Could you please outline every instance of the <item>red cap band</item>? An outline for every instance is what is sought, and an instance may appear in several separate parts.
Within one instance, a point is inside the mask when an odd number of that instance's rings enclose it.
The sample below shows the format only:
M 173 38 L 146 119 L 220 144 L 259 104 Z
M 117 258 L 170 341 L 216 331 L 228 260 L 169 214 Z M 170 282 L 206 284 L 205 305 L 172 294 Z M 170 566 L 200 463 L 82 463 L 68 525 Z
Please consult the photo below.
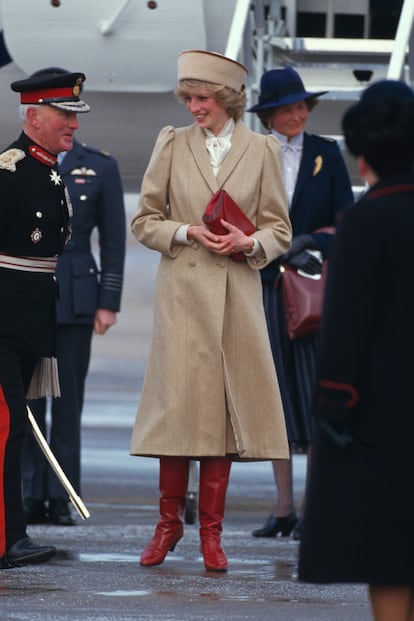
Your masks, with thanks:
M 78 101 L 78 96 L 74 92 L 74 86 L 69 87 L 54 88 L 25 92 L 21 92 L 21 104 L 40 103 L 46 103 L 49 101 Z M 79 92 L 79 87 L 77 87 L 77 88 Z

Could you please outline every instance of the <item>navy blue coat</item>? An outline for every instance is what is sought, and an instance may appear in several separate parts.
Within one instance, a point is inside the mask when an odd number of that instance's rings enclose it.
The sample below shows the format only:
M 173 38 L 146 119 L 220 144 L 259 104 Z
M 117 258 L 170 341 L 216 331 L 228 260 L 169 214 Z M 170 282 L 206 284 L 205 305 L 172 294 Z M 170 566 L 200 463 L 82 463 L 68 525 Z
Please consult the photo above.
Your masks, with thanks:
M 125 252 L 126 225 L 122 183 L 116 160 L 106 153 L 75 141 L 73 149 L 66 154 L 60 166 L 60 170 L 71 199 L 73 211 L 71 239 L 66 246 L 64 254 L 59 258 L 56 272 L 59 286 L 59 299 L 57 309 L 58 324 L 93 324 L 95 312 L 99 307 L 117 312 L 120 310 Z M 91 235 L 96 227 L 99 235 L 99 258 L 100 270 L 97 266 L 91 243 Z
M 372 188 L 343 216 L 331 252 L 321 336 L 320 359 L 314 413 L 323 422 L 317 424 L 313 446 L 298 575 L 302 579 L 314 582 L 357 582 L 388 585 L 412 585 L 414 581 L 414 532 L 412 527 L 414 514 L 414 487 L 412 483 L 412 458 L 414 431 L 413 382 L 414 330 L 412 324 L 414 297 L 414 280 L 412 274 L 412 250 L 414 242 L 414 173 L 384 179 Z M 342 424 L 336 424 L 337 437 L 326 431 L 326 421 L 344 421 L 348 426 L 349 444 L 342 447 L 339 441 L 347 439 Z
M 304 446 L 310 441 L 311 429 L 310 408 L 315 376 L 318 336 L 313 336 L 291 341 L 288 336 L 284 318 L 283 301 L 280 287 L 274 288 L 275 280 L 279 273 L 280 258 L 262 270 L 263 298 L 270 339 L 284 407 L 286 424 L 290 443 Z M 353 201 L 352 188 L 346 167 L 337 143 L 333 140 L 305 133 L 300 167 L 290 210 L 290 216 L 294 237 L 303 234 L 310 234 L 316 229 L 327 226 L 335 226 L 342 211 Z M 312 234 L 319 248 L 326 257 L 333 236 L 326 233 Z
M 297 180 L 290 210 L 290 217 L 294 236 L 302 234 L 308 234 L 322 227 L 331 226 L 336 226 L 340 212 L 353 202 L 352 188 L 348 172 L 337 142 L 331 139 L 315 135 L 311 135 L 305 132 L 304 137 L 302 156 Z M 279 259 L 262 269 L 262 279 L 274 281 L 278 273 Z M 319 248 L 324 256 L 328 253 L 331 236 L 324 233 L 313 235 Z

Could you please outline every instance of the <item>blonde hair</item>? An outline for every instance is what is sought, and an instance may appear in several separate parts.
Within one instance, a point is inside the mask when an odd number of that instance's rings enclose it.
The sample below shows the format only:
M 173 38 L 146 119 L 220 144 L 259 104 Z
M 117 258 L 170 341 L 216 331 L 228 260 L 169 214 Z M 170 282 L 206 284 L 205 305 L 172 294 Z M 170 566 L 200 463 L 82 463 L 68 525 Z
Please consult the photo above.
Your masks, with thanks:
M 246 96 L 244 84 L 239 92 L 231 88 L 226 86 L 200 80 L 192 79 L 185 79 L 180 81 L 175 91 L 175 95 L 180 101 L 184 102 L 185 98 L 188 94 L 197 90 L 204 86 L 208 92 L 214 96 L 218 103 L 222 105 L 228 115 L 236 121 L 240 119 L 244 113 L 246 105 Z

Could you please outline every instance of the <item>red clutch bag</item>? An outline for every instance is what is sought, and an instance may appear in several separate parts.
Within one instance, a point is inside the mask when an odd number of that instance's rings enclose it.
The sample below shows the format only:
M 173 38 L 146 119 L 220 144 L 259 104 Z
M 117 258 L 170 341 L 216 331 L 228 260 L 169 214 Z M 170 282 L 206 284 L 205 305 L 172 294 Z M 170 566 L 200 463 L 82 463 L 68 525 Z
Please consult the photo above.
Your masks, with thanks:
M 220 221 L 222 219 L 239 228 L 244 234 L 249 236 L 254 233 L 256 229 L 252 222 L 247 217 L 237 204 L 225 190 L 218 190 L 212 197 L 208 203 L 202 218 L 203 222 L 207 225 L 210 231 L 218 235 L 224 235 L 229 232 L 223 227 Z M 243 252 L 238 252 L 230 255 L 231 259 L 238 262 L 246 261 L 246 258 Z

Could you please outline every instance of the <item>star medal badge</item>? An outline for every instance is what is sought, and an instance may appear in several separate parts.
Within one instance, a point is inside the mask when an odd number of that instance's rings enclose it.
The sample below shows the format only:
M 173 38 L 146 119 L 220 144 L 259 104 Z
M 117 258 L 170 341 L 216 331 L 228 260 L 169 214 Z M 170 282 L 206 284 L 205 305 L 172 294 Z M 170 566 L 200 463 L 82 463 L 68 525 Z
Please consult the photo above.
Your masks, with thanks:
M 56 186 L 60 185 L 62 182 L 62 180 L 61 176 L 56 170 L 52 169 L 50 174 L 50 178 L 51 180 L 55 185 Z

